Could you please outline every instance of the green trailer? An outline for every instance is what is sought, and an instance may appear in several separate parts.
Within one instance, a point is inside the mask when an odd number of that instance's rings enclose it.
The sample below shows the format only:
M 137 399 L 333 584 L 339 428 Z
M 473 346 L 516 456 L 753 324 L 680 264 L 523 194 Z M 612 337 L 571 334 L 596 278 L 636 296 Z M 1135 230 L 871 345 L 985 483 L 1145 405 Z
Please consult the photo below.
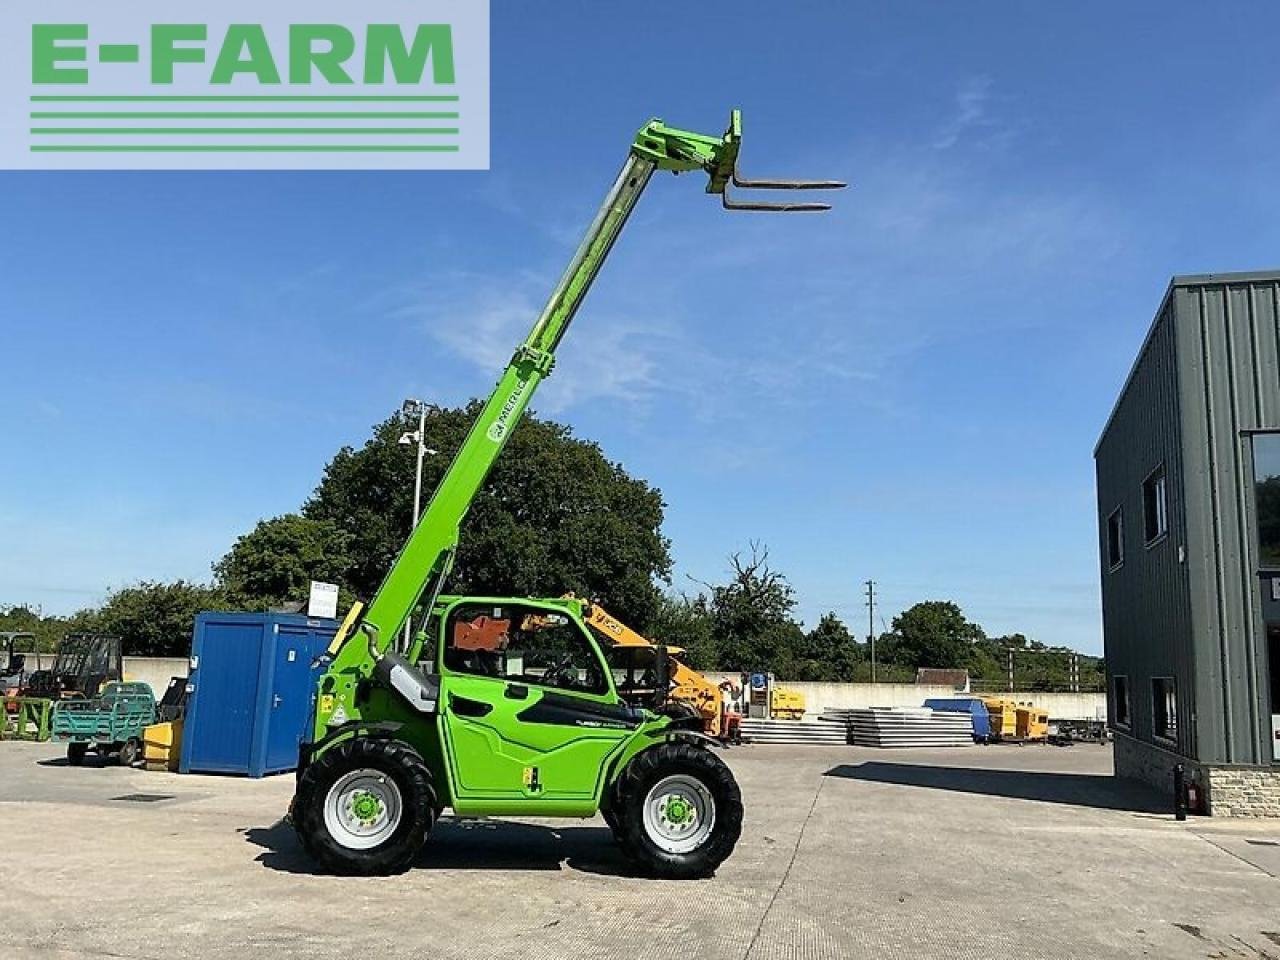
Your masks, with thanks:
M 116 756 L 122 765 L 129 766 L 140 757 L 143 729 L 156 721 L 156 702 L 149 684 L 132 682 L 111 682 L 104 686 L 100 695 L 91 699 L 71 699 L 55 703 L 52 716 L 52 741 L 66 744 L 68 763 L 79 766 L 90 749 L 102 756 Z

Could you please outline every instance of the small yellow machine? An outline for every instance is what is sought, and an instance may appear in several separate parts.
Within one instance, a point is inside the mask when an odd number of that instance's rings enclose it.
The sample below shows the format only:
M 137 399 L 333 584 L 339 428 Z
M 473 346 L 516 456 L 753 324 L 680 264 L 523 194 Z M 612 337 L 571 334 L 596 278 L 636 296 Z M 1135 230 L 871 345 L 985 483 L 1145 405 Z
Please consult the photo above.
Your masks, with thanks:
M 1017 705 L 1014 701 L 998 697 L 984 696 L 980 698 L 987 708 L 990 716 L 990 734 L 993 739 L 1002 739 L 1013 738 L 1017 736 Z
M 1028 704 L 1017 706 L 1016 711 L 1016 735 L 1019 739 L 1030 740 L 1046 740 L 1049 733 L 1049 716 L 1047 711 Z
M 806 702 L 802 693 L 780 687 L 774 687 L 771 694 L 770 712 L 773 719 L 801 720 L 805 712 Z
M 177 772 L 179 768 L 183 721 L 179 719 L 148 725 L 143 731 L 143 746 L 145 766 L 147 770 Z

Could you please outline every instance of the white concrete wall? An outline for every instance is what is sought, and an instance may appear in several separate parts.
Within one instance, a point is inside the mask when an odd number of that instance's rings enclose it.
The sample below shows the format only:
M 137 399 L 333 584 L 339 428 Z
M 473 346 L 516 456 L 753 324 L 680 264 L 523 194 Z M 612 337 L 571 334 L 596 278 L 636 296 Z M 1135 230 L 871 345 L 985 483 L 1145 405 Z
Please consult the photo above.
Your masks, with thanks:
M 177 676 L 187 677 L 189 662 L 187 658 L 124 657 L 123 669 L 126 680 L 149 683 L 157 699 L 163 695 L 171 678 Z
M 920 706 L 925 699 L 958 696 L 952 687 L 896 683 L 878 683 L 780 682 L 776 684 L 800 693 L 805 697 L 806 713 L 817 716 L 827 708 L 843 709 L 878 706 Z M 1052 720 L 1085 720 L 1106 719 L 1106 693 L 1051 693 L 1024 692 L 993 694 L 1022 703 L 1031 703 L 1048 711 Z M 727 679 L 736 684 L 740 682 L 740 674 L 710 672 L 706 675 L 717 683 Z

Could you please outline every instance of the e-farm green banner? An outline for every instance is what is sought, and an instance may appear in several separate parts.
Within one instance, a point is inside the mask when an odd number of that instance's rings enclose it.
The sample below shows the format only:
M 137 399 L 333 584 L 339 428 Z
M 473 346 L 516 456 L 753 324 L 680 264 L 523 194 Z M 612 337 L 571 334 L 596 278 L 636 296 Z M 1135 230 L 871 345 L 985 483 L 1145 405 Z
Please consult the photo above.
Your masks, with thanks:
M 4 0 L 0 5 L 0 169 L 487 169 L 489 161 L 489 13 L 487 0 L 229 0 L 215 3 L 150 0 Z

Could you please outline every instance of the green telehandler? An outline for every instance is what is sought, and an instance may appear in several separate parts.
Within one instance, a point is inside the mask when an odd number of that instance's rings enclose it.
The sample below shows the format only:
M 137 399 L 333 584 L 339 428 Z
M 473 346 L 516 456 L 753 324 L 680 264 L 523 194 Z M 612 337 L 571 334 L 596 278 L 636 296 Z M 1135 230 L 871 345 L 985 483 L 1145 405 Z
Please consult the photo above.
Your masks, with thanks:
M 728 188 L 831 189 L 845 186 L 837 181 L 745 180 L 736 172 L 742 125 L 736 110 L 723 137 L 702 135 L 651 121 L 637 132 L 625 164 L 550 299 L 509 363 L 414 529 L 369 605 L 354 604 L 322 660 L 311 733 L 301 748 L 290 818 L 307 853 L 324 868 L 343 874 L 386 875 L 410 866 L 444 807 L 462 816 L 604 817 L 626 856 L 646 873 L 669 878 L 706 877 L 732 852 L 740 833 L 743 811 L 739 789 L 728 767 L 710 749 L 696 716 L 665 708 L 669 684 L 663 678 L 645 703 L 622 699 L 604 653 L 583 620 L 583 603 L 572 599 L 441 596 L 458 545 L 460 524 L 542 379 L 551 373 L 556 349 L 654 171 L 704 172 L 727 210 L 822 211 L 827 203 L 735 201 Z M 425 614 L 406 644 L 396 644 L 416 609 Z M 656 670 L 665 674 L 667 659 L 658 647 Z

